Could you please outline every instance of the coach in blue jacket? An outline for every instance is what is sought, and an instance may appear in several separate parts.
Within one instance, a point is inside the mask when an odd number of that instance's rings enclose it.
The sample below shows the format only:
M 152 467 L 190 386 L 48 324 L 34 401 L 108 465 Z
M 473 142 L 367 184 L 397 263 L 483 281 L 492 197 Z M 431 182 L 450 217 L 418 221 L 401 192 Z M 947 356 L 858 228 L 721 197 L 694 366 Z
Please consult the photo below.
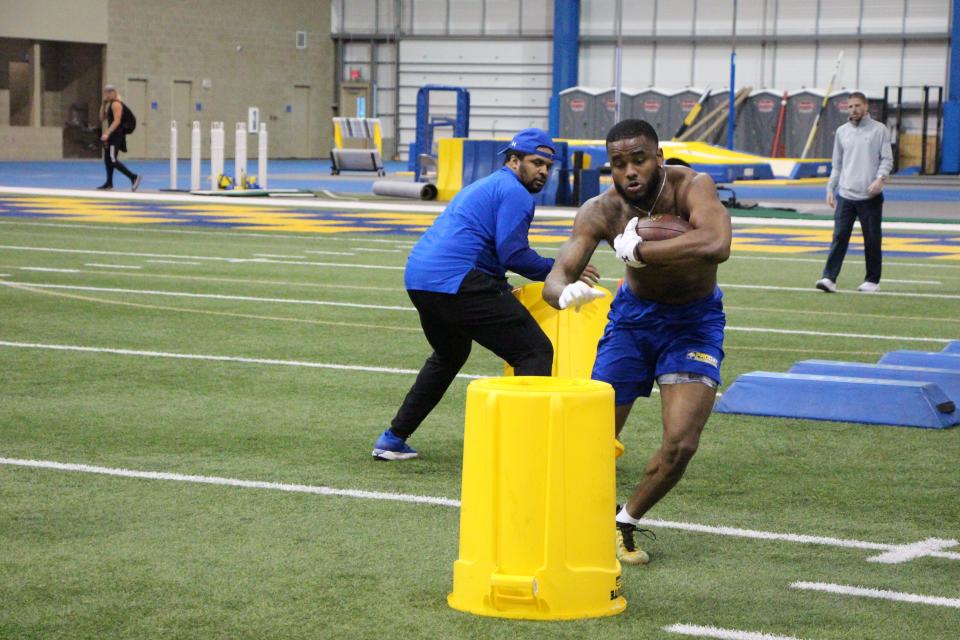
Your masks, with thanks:
M 433 349 L 390 426 L 376 441 L 372 456 L 385 460 L 406 460 L 418 454 L 405 442 L 437 404 L 469 356 L 473 340 L 490 350 L 513 366 L 517 375 L 551 375 L 553 355 L 552 344 L 530 314 L 512 294 L 506 278 L 507 269 L 532 280 L 544 281 L 555 260 L 540 256 L 529 247 L 528 232 L 536 208 L 532 194 L 542 191 L 556 156 L 552 139 L 539 128 L 521 130 L 504 150 L 505 160 L 503 168 L 465 188 L 455 197 L 413 248 L 405 269 L 405 289 L 419 313 L 424 334 Z M 599 278 L 595 269 L 590 265 L 584 271 L 584 281 L 591 284 Z

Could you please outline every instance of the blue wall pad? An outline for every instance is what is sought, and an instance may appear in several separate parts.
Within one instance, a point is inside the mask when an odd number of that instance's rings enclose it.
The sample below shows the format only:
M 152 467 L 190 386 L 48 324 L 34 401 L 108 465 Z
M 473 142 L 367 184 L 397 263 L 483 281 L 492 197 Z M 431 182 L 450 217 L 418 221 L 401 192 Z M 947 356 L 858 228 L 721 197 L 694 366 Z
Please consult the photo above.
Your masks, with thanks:
M 894 365 L 881 365 L 858 362 L 847 362 L 820 360 L 806 360 L 795 363 L 790 369 L 789 373 L 895 380 L 917 381 L 935 383 L 955 404 L 960 405 L 960 370 L 943 369 Z
M 953 403 L 936 384 L 930 383 L 788 373 L 752 372 L 739 377 L 721 397 L 715 408 L 715 412 L 807 419 L 944 429 L 960 423 L 960 414 Z
M 960 354 L 960 340 L 955 340 L 948 343 L 946 347 L 945 346 L 941 353 L 953 353 Z
M 886 353 L 877 363 L 883 364 L 960 370 L 960 354 L 900 350 Z

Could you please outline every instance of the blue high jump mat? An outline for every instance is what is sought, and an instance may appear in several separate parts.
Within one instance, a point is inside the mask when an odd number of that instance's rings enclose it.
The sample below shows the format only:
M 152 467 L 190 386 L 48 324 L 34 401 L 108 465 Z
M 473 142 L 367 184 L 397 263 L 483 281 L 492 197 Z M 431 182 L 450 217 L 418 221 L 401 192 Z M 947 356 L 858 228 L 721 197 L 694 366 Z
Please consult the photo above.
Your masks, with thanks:
M 908 366 L 822 360 L 811 359 L 797 362 L 790 368 L 789 373 L 894 380 L 928 382 L 937 384 L 948 398 L 960 406 L 960 370 Z
M 888 352 L 879 359 L 878 364 L 884 364 L 908 366 L 938 368 L 960 370 L 960 353 L 927 352 L 906 350 Z
M 790 373 L 752 372 L 739 377 L 721 397 L 715 408 L 715 412 L 802 419 L 942 429 L 960 424 L 960 414 L 954 404 L 937 384 L 928 382 Z
M 954 353 L 960 355 L 960 340 L 954 340 L 947 344 L 942 351 L 942 353 Z

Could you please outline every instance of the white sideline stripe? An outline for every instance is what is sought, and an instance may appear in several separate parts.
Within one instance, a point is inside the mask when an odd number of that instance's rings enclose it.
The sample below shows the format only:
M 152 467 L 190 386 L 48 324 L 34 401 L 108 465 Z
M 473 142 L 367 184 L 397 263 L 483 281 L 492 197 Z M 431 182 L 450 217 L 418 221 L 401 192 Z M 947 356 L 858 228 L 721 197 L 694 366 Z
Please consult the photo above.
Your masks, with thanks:
M 225 300 L 280 303 L 305 305 L 328 306 L 397 311 L 415 311 L 415 307 L 380 305 L 327 301 L 261 297 L 183 292 L 102 287 L 40 283 L 20 283 L 6 282 L 2 285 L 14 288 L 21 288 L 60 289 L 99 292 L 122 293 L 159 296 Z
M 789 586 L 794 589 L 818 591 L 836 594 L 921 604 L 954 608 L 960 608 L 960 598 L 950 598 L 884 590 L 819 582 L 794 582 Z
M 938 285 L 943 285 L 942 281 L 932 280 L 920 280 L 898 279 L 884 279 L 883 281 L 886 283 L 915 284 Z
M 187 265 L 200 265 L 200 262 L 189 261 L 167 260 L 149 259 L 144 262 L 151 263 L 164 264 Z
M 85 254 L 156 258 L 190 259 L 234 263 L 260 263 L 314 266 L 343 267 L 365 269 L 404 270 L 404 266 L 391 266 L 359 264 L 280 260 L 265 258 L 235 258 L 187 255 L 142 253 L 79 249 L 69 249 L 61 248 L 0 245 L 0 249 L 76 254 Z
M 143 268 L 141 266 L 127 265 L 112 264 L 94 263 L 84 263 L 84 266 L 90 267 L 109 268 L 123 269 L 134 270 L 139 270 Z
M 287 484 L 160 472 L 138 471 L 78 464 L 71 464 L 52 461 L 0 458 L 0 464 L 8 465 L 103 474 L 119 476 L 204 483 L 308 493 L 432 504 L 441 506 L 460 507 L 460 501 L 451 498 L 393 493 L 382 493 L 337 489 L 307 485 Z M 716 527 L 696 524 L 643 519 L 642 524 L 701 533 L 805 544 L 817 544 L 835 547 L 877 550 L 889 550 L 904 546 L 816 536 L 755 531 L 730 527 Z M 960 561 L 959 553 L 939 552 L 930 554 L 937 557 Z
M 751 632 L 725 629 L 709 626 L 682 624 L 675 624 L 662 628 L 667 632 L 682 635 L 723 640 L 800 640 L 791 636 L 775 635 L 758 632 Z
M 159 296 L 278 303 L 355 308 L 396 311 L 416 311 L 415 307 L 405 306 L 365 304 L 330 301 L 278 298 L 168 291 L 53 284 L 54 283 L 25 283 L 3 282 L 2 286 L 17 288 L 22 287 L 26 288 L 57 289 Z M 727 326 L 725 330 L 754 333 L 769 333 L 773 334 L 852 338 L 914 342 L 943 343 L 950 342 L 954 338 L 946 338 L 884 335 L 772 328 Z
M 43 227 L 124 231 L 129 232 L 164 233 L 171 234 L 233 236 L 263 238 L 274 240 L 297 239 L 311 240 L 316 242 L 328 240 L 332 241 L 363 242 L 378 243 L 412 247 L 415 243 L 406 241 L 354 236 L 349 238 L 318 234 L 305 235 L 286 233 L 264 233 L 228 231 L 206 231 L 187 229 L 152 228 L 133 226 L 120 226 L 100 224 L 62 223 L 52 223 L 6 220 L 0 220 L 0 224 L 20 226 L 36 226 Z
M 36 267 L 17 267 L 18 269 L 26 271 L 48 272 L 69 273 L 80 273 L 81 271 L 77 269 L 64 269 L 58 268 Z
M 319 486 L 244 480 L 212 476 L 188 475 L 175 473 L 142 471 L 77 464 L 69 464 L 50 461 L 14 459 L 0 457 L 0 464 L 24 467 L 88 473 L 120 477 L 195 483 L 247 488 L 272 490 L 321 495 L 427 504 L 442 506 L 460 506 L 458 501 L 442 498 L 404 494 L 341 489 Z
M 355 247 L 350 249 L 353 251 L 366 252 L 389 253 L 401 253 L 400 249 L 389 249 L 369 248 Z M 306 250 L 305 253 L 318 253 L 318 252 L 310 250 Z
M 0 340 L 0 347 L 39 349 L 94 353 L 191 360 L 228 362 L 327 369 L 410 375 L 416 375 L 420 371 L 411 369 L 303 361 L 200 354 L 193 354 L 112 348 L 89 347 L 73 345 L 64 345 L 37 343 L 26 343 Z M 485 376 L 459 373 L 456 377 L 464 379 L 480 379 L 491 376 Z
M 304 259 L 307 257 L 303 255 L 291 255 L 277 254 L 255 253 L 254 256 L 257 257 L 275 258 L 288 259 Z M 350 254 L 346 254 L 334 252 L 335 255 L 352 255 Z
M 738 260 L 772 261 L 795 262 L 814 263 L 823 265 L 825 262 L 825 257 L 821 259 L 813 258 L 786 257 L 780 256 L 756 256 L 742 255 L 734 254 L 729 259 Z M 960 269 L 960 265 L 907 262 L 888 261 L 884 260 L 883 266 L 923 267 L 953 269 Z M 216 233 L 214 232 L 203 232 L 206 233 Z

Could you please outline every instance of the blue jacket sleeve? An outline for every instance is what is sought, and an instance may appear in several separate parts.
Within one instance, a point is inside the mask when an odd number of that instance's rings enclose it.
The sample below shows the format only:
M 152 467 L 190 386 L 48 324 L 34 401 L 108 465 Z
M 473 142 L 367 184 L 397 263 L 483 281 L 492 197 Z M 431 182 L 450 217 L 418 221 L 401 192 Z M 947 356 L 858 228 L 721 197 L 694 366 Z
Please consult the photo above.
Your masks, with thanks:
M 506 268 L 531 280 L 544 281 L 554 264 L 553 258 L 544 258 L 530 248 L 528 238 L 529 227 L 533 218 L 534 206 L 532 198 L 527 197 L 524 202 L 508 191 L 502 197 L 496 216 L 496 250 L 499 261 Z

